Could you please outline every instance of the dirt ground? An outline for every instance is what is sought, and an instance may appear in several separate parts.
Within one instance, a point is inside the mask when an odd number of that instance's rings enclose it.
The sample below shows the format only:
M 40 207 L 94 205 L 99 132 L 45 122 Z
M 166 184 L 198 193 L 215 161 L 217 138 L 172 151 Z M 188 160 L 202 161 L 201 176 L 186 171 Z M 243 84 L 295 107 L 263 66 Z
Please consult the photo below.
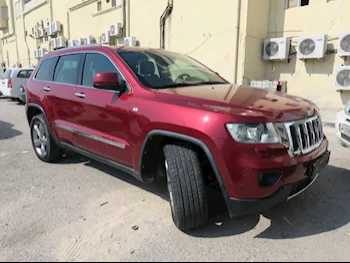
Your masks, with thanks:
M 350 149 L 341 148 L 336 141 L 334 129 L 326 127 L 325 131 L 329 138 L 332 155 L 330 164 L 317 181 L 308 191 L 291 201 L 280 205 L 260 215 L 254 215 L 231 221 L 224 211 L 209 220 L 208 226 L 188 233 L 181 233 L 172 222 L 166 189 L 162 183 L 147 185 L 143 185 L 132 178 L 104 165 L 88 160 L 78 155 L 69 156 L 57 164 L 46 164 L 38 160 L 31 147 L 28 127 L 23 106 L 5 99 L 0 100 L 0 261 L 169 261 L 332 261 L 348 261 L 350 257 L 350 161 L 349 157 Z M 136 225 L 138 230 L 131 229 Z

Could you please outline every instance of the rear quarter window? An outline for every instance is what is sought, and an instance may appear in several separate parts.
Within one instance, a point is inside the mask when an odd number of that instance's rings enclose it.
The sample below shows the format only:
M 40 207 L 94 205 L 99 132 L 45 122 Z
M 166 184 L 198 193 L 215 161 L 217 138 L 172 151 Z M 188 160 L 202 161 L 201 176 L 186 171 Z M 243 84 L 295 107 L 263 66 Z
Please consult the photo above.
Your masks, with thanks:
M 12 70 L 8 69 L 7 69 L 3 75 L 3 79 L 7 79 L 11 78 Z
M 19 71 L 19 72 L 17 76 L 19 78 L 29 78 L 32 72 L 32 70 L 23 70 Z
M 54 58 L 49 58 L 43 61 L 39 67 L 39 68 L 35 76 L 36 81 L 37 80 L 44 81 L 52 81 L 53 79 L 53 75 L 54 69 L 56 65 L 58 58 L 59 57 L 52 57 Z

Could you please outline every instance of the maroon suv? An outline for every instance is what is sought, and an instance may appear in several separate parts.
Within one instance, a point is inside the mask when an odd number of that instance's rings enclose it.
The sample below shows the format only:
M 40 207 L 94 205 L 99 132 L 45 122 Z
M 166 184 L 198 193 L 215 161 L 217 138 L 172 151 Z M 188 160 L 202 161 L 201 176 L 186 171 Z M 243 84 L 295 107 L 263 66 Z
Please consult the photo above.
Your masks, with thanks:
M 165 176 L 167 180 L 173 219 L 178 228 L 184 230 L 202 226 L 208 218 L 207 187 L 216 184 L 220 187 L 231 217 L 260 212 L 297 195 L 309 187 L 329 162 L 328 142 L 323 133 L 322 124 L 318 109 L 312 102 L 294 96 L 247 87 L 238 87 L 231 84 L 214 72 L 188 56 L 163 50 L 120 47 L 106 47 L 94 45 L 63 49 L 47 54 L 40 62 L 26 85 L 27 97 L 26 112 L 31 131 L 32 144 L 36 154 L 42 161 L 51 162 L 58 160 L 62 155 L 62 149 L 69 149 L 117 168 L 144 182 L 151 182 L 158 176 Z

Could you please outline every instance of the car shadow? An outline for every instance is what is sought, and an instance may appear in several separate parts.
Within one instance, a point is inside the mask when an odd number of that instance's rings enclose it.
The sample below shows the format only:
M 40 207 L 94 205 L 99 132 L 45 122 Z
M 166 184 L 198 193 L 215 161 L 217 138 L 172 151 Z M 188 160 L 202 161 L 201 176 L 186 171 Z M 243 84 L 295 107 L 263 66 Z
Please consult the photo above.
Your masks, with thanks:
M 114 168 L 95 161 L 93 160 L 89 160 L 85 165 L 99 170 L 102 172 L 114 177 L 118 179 L 133 185 L 151 193 L 157 195 L 167 201 L 170 201 L 169 196 L 166 185 L 166 180 L 160 178 L 156 179 L 153 183 L 143 183 L 138 180 L 130 175 L 123 172 Z
M 254 238 L 275 239 L 286 239 L 303 237 L 333 231 L 347 225 L 350 221 L 350 207 L 349 203 L 350 181 L 350 171 L 342 168 L 332 166 L 328 166 L 311 188 L 299 196 L 289 201 L 274 207 L 262 213 L 262 215 L 270 220 L 270 226 Z M 214 221 L 209 221 L 208 225 L 200 229 L 186 233 L 195 237 L 208 238 L 228 236 L 232 236 L 246 232 L 256 227 L 260 220 L 260 215 L 253 215 L 231 220 L 227 214 L 217 215 Z M 220 227 L 216 225 L 217 222 L 222 223 Z
M 297 197 L 289 201 L 274 207 L 260 214 L 246 216 L 235 219 L 230 219 L 221 192 L 217 189 L 208 189 L 209 211 L 209 221 L 204 227 L 186 232 L 185 234 L 195 237 L 204 238 L 213 238 L 238 235 L 251 230 L 257 227 L 260 221 L 261 215 L 270 220 L 270 226 L 262 232 L 255 236 L 255 238 L 276 239 L 285 239 L 296 238 L 314 235 L 335 230 L 347 225 L 350 221 L 350 207 L 349 203 L 350 181 L 350 171 L 342 168 L 329 165 L 319 177 L 312 187 Z M 73 154 L 73 158 L 65 158 L 69 163 L 80 162 L 86 162 L 85 165 L 92 167 L 118 179 L 133 185 L 169 201 L 169 196 L 166 185 L 165 179 L 157 179 L 153 184 L 145 184 L 127 174 L 98 162 L 81 156 Z
M 14 126 L 13 124 L 6 122 L 0 120 L 0 140 L 3 140 L 12 138 L 18 136 L 22 134 L 23 133 L 13 128 Z

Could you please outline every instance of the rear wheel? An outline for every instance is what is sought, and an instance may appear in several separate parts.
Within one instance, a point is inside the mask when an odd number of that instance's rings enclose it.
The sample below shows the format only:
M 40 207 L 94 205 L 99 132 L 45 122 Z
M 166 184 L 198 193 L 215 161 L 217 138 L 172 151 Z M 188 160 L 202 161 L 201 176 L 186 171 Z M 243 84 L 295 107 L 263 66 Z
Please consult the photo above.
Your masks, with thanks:
M 31 137 L 33 148 L 38 158 L 45 162 L 52 162 L 60 159 L 62 153 L 59 146 L 55 142 L 50 134 L 45 120 L 43 115 L 39 114 L 34 117 L 31 122 Z
M 165 162 L 165 166 L 167 178 L 173 221 L 178 228 L 183 231 L 199 227 L 205 224 L 208 218 L 208 209 L 205 184 L 198 155 L 195 150 L 179 145 L 166 145 L 164 148 Z

